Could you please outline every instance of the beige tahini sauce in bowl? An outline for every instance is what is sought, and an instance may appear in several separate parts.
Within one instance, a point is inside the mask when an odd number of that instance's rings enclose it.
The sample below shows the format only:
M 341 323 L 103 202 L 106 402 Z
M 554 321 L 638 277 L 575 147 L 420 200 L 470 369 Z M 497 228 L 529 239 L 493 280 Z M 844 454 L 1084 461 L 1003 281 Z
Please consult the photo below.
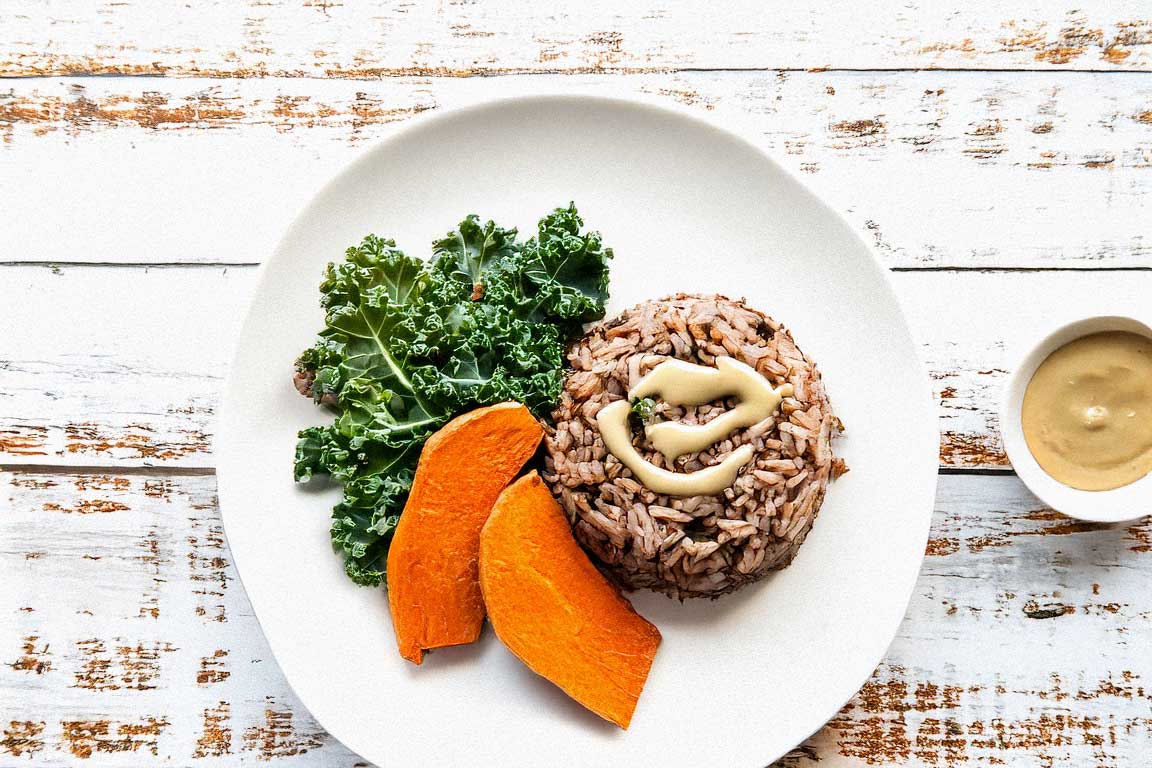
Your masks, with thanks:
M 1022 429 L 1027 446 L 1039 465 L 1054 479 L 1070 487 L 1090 491 L 1110 490 L 1135 482 L 1152 472 L 1152 339 L 1134 332 L 1110 331 L 1083 336 L 1058 348 L 1039 365 L 1025 390 L 1021 415 Z

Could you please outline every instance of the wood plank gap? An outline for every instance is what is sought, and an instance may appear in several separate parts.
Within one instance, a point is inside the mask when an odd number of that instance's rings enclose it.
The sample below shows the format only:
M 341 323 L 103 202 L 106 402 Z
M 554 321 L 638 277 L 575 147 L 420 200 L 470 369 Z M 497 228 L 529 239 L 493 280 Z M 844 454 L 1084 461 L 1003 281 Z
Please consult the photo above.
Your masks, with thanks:
M 984 476 L 1011 477 L 1016 475 L 1015 471 L 1010 467 L 961 467 L 943 466 L 938 468 L 938 475 L 957 476 Z
M 85 267 L 108 268 L 147 268 L 166 269 L 199 268 L 225 268 L 229 267 L 244 268 L 260 266 L 260 262 L 250 261 L 158 262 L 127 262 L 36 260 L 27 261 L 9 260 L 0 262 L 0 267 L 38 267 L 47 269 Z
M 931 272 L 986 273 L 990 274 L 1003 273 L 1076 272 L 1102 273 L 1107 272 L 1152 272 L 1152 264 L 1145 266 L 1136 265 L 1124 266 L 1040 266 L 1034 267 L 1022 266 L 1010 267 L 966 266 L 895 266 L 888 269 L 893 272 Z
M 53 269 L 62 268 L 161 269 L 180 269 L 255 268 L 260 266 L 262 262 L 252 261 L 129 262 L 36 260 L 28 261 L 9 260 L 0 262 L 0 267 L 27 267 Z M 909 273 L 930 272 L 979 273 L 989 274 L 1008 273 L 1042 273 L 1079 272 L 1094 273 L 1117 272 L 1152 272 L 1152 264 L 1145 266 L 1046 266 L 1032 267 L 1022 266 L 1008 267 L 928 265 L 924 266 L 895 266 L 887 268 L 892 272 Z
M 92 465 L 14 464 L 0 464 L 0 472 L 18 474 L 59 475 L 101 475 L 124 476 L 165 477 L 182 476 L 187 477 L 216 475 L 216 469 L 212 467 L 193 467 L 134 465 Z
M 132 465 L 71 465 L 10 463 L 0 465 L 0 472 L 17 474 L 58 475 L 100 475 L 156 477 L 161 476 L 216 476 L 217 470 L 213 467 L 195 467 Z M 938 468 L 938 475 L 959 476 L 1014 476 L 1015 472 L 1009 467 L 956 467 L 942 466 Z
M 184 80 L 269 80 L 374 82 L 395 79 L 435 79 L 454 80 L 511 77 L 575 76 L 601 76 L 605 77 L 689 74 L 760 73 L 808 74 L 905 74 L 930 73 L 991 74 L 1036 73 L 1132 75 L 1149 75 L 1148 69 L 1032 67 L 987 67 L 975 68 L 953 67 L 795 67 L 751 66 L 747 67 L 614 67 L 475 69 L 450 70 L 442 67 L 373 69 L 368 74 L 321 77 L 286 70 L 239 74 L 230 70 L 205 70 L 192 74 L 171 74 L 134 71 L 130 69 L 95 72 L 64 70 L 0 75 L 0 81 L 57 80 L 64 78 L 138 78 Z

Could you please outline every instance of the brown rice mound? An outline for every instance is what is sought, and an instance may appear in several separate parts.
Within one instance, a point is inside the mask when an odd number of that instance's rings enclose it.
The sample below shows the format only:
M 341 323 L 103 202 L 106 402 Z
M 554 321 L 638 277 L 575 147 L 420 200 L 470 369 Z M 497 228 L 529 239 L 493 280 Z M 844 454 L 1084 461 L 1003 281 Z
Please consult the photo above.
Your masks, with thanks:
M 742 303 L 722 297 L 680 294 L 663 300 L 646 302 L 592 328 L 567 354 L 571 367 L 547 437 L 544 477 L 565 509 L 578 540 L 624 588 L 648 588 L 679 597 L 720 596 L 790 564 L 819 512 L 829 479 L 845 469 L 832 455 L 831 440 L 841 427 L 831 409 L 819 373 L 781 324 Z M 741 444 L 752 443 L 755 457 L 721 495 L 672 498 L 649 491 L 605 447 L 595 419 L 600 407 L 627 396 L 627 391 L 655 366 L 670 357 L 710 366 L 718 356 L 731 356 L 755 368 L 775 386 L 790 382 L 795 390 L 773 417 L 739 431 L 704 451 L 684 456 L 671 465 L 649 445 L 639 422 L 633 424 L 634 446 L 654 465 L 679 472 L 691 472 L 716 463 Z M 731 400 L 684 408 L 656 400 L 654 418 L 702 424 L 732 406 Z

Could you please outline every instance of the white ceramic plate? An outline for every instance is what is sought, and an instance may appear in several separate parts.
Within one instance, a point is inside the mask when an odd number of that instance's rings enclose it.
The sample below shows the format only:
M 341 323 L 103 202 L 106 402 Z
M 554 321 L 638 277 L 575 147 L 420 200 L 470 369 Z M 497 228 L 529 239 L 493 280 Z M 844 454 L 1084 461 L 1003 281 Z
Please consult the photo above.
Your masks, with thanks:
M 362 156 L 312 199 L 266 264 L 238 345 L 220 424 L 219 491 L 230 546 L 251 602 L 287 680 L 322 725 L 350 748 L 382 766 L 669 766 L 762 768 L 815 731 L 848 700 L 876 667 L 898 628 L 921 564 L 934 500 L 938 435 L 930 388 L 886 273 L 846 222 L 752 144 L 686 113 L 629 102 L 585 97 L 536 97 L 496 102 L 425 118 Z M 680 603 L 647 592 L 634 597 L 636 608 L 660 628 L 664 639 L 629 732 L 605 724 L 528 671 L 487 630 L 476 645 L 434 652 L 419 669 L 399 659 L 384 592 L 351 585 L 329 545 L 328 517 L 339 492 L 294 486 L 290 468 L 297 429 L 323 421 L 323 413 L 293 391 L 292 362 L 323 324 L 317 288 L 323 266 L 370 231 L 394 237 L 410 254 L 427 255 L 430 242 L 471 211 L 530 233 L 538 217 L 571 199 L 615 251 L 610 311 L 681 290 L 739 296 L 786 323 L 821 368 L 834 406 L 849 430 L 838 446 L 852 470 L 833 486 L 815 527 L 791 568 L 720 601 Z

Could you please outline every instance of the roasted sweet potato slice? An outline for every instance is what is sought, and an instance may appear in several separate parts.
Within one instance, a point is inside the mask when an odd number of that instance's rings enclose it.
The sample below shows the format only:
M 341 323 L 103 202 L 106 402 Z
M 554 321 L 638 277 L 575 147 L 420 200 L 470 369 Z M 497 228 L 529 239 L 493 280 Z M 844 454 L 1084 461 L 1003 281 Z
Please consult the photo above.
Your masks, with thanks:
M 422 451 L 411 492 L 392 541 L 387 561 L 387 581 L 389 602 L 400 653 L 406 659 L 420 665 L 425 649 L 470 643 L 478 638 L 485 612 L 478 581 L 479 534 L 497 498 L 533 454 L 543 434 L 541 426 L 524 406 L 516 403 L 503 403 L 471 411 L 449 422 L 426 442 Z
M 623 728 L 628 727 L 661 639 L 658 629 L 639 615 L 611 583 L 598 571 L 574 539 L 562 511 L 535 471 L 518 480 L 501 494 L 481 534 L 480 581 L 490 621 L 498 637 L 525 664 L 593 712 Z

